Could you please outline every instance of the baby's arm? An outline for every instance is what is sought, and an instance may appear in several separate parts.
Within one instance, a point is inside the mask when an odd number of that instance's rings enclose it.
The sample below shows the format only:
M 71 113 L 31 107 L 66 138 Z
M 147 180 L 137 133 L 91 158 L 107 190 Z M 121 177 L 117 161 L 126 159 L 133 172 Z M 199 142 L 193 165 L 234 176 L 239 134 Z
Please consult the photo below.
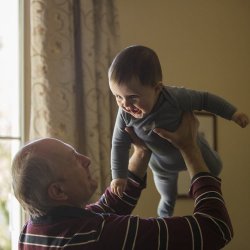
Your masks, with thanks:
M 151 151 L 149 150 L 144 142 L 136 136 L 132 127 L 126 127 L 125 130 L 129 135 L 132 140 L 133 149 L 133 153 L 129 161 L 128 170 L 140 179 L 141 179 L 142 181 L 146 174 L 147 170 L 148 163 L 151 156 Z M 116 178 L 111 181 L 110 187 L 111 185 L 111 191 L 117 195 L 121 197 L 123 192 L 124 192 L 127 184 L 127 179 L 123 178 Z
M 113 180 L 110 185 L 111 189 L 111 190 L 114 194 L 119 195 L 121 196 L 126 186 L 126 182 L 128 170 L 129 158 L 129 153 L 131 145 L 131 139 L 129 135 L 125 130 L 126 124 L 126 122 L 121 109 L 119 109 L 117 115 L 115 124 L 112 138 L 111 157 L 111 164 L 112 180 Z
M 204 110 L 220 116 L 228 120 L 232 120 L 236 123 L 243 128 L 249 124 L 249 117 L 245 113 L 237 111 L 237 108 L 227 100 L 217 95 L 207 92 L 198 91 L 184 88 L 168 88 L 168 92 L 169 91 L 175 96 L 178 101 L 181 108 L 185 111 L 192 111 L 197 110 L 199 111 Z
M 118 179 L 114 179 L 111 181 L 110 188 L 111 186 L 111 191 L 115 194 L 121 197 L 123 193 L 125 190 L 127 183 L 127 179 L 123 178 L 116 178 Z
M 233 114 L 232 119 L 233 121 L 243 128 L 245 128 L 249 123 L 249 118 L 246 114 L 242 112 L 237 111 Z

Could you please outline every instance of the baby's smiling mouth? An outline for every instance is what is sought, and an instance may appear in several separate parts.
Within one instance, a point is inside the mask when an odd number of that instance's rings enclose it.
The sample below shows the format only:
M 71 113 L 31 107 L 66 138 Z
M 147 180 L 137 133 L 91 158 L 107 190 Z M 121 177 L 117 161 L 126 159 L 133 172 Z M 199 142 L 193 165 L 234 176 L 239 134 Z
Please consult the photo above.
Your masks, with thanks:
M 142 112 L 141 110 L 135 107 L 125 108 L 124 106 L 124 110 L 132 115 L 136 117 L 139 116 L 141 116 Z

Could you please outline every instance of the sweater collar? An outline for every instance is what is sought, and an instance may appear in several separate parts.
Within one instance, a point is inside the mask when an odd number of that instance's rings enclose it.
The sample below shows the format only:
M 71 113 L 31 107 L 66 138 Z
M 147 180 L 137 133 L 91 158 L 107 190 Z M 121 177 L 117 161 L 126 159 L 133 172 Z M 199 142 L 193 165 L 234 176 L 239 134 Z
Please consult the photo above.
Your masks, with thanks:
M 69 218 L 87 217 L 85 216 L 91 217 L 95 214 L 83 208 L 82 208 L 67 206 L 59 206 L 54 208 L 53 208 L 45 215 L 33 218 L 31 218 L 32 223 L 38 224 L 45 223 L 53 223 L 58 222 L 65 219 L 66 218 L 71 219 Z

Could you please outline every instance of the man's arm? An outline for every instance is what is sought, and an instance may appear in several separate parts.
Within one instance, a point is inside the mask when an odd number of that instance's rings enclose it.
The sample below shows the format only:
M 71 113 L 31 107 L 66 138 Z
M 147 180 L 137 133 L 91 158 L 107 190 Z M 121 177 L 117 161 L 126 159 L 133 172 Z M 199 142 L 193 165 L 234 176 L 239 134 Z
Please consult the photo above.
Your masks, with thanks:
M 178 129 L 172 133 L 162 129 L 157 128 L 153 131 L 163 138 L 168 140 L 180 150 L 187 167 L 187 169 L 191 178 L 191 185 L 190 194 L 195 202 L 195 206 L 193 215 L 187 216 L 177 219 L 182 224 L 179 224 L 179 231 L 183 227 L 183 235 L 189 231 L 193 236 L 192 241 L 187 239 L 193 246 L 197 246 L 197 249 L 220 249 L 230 242 L 233 236 L 233 230 L 231 222 L 221 191 L 221 183 L 220 179 L 210 174 L 207 166 L 202 156 L 200 149 L 197 144 L 198 122 L 197 118 L 191 113 L 184 113 L 182 121 Z M 166 223 L 172 225 L 168 227 L 169 232 L 172 231 L 178 230 L 178 227 L 171 223 L 171 220 L 178 224 L 175 217 L 166 219 Z M 174 240 L 173 246 L 179 244 L 180 248 L 185 246 L 180 243 L 182 240 L 182 236 L 175 236 L 176 241 Z M 187 222 L 189 226 L 187 231 L 185 225 Z M 186 222 L 181 219 L 185 218 Z
M 126 127 L 125 129 L 128 134 L 129 134 L 131 139 L 132 139 L 133 145 L 133 151 L 134 149 L 132 156 L 130 157 L 128 169 L 130 172 L 139 178 L 142 179 L 145 177 L 147 170 L 149 161 L 151 156 L 151 152 L 146 146 L 144 142 L 138 138 L 131 127 Z
M 131 213 L 136 205 L 139 198 L 142 190 L 146 187 L 146 175 L 148 164 L 151 154 L 151 152 L 146 146 L 135 134 L 132 128 L 127 128 L 125 129 L 131 138 L 133 142 L 133 153 L 129 160 L 128 169 L 128 182 L 125 191 L 122 196 L 118 197 L 117 195 L 112 192 L 110 187 L 107 188 L 102 196 L 97 203 L 87 206 L 87 209 L 97 212 L 113 213 L 115 214 L 124 215 L 131 214 Z
M 205 250 L 220 249 L 230 242 L 233 236 L 233 231 L 230 219 L 221 191 L 221 180 L 209 173 L 206 164 L 201 156 L 199 147 L 196 144 L 196 140 L 198 125 L 196 118 L 190 113 L 185 113 L 182 122 L 176 132 L 172 133 L 156 128 L 155 132 L 162 137 L 171 141 L 181 151 L 191 178 L 192 178 L 191 185 L 190 194 L 194 201 L 195 207 L 193 213 L 188 216 L 164 218 L 163 217 L 143 219 L 135 216 L 120 216 L 112 215 L 108 217 L 109 222 L 105 224 L 100 241 L 107 241 L 107 238 L 112 239 L 114 234 L 121 240 L 117 241 L 110 240 L 109 249 L 132 249 L 133 246 L 136 249 L 167 249 L 171 250 L 188 249 L 201 249 Z

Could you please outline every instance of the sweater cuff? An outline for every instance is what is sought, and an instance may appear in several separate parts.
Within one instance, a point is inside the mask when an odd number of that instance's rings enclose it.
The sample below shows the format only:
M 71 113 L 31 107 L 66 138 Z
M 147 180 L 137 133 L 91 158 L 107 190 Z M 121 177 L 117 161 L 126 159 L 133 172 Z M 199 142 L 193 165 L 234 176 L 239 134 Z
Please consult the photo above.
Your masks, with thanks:
M 193 183 L 197 178 L 205 176 L 211 176 L 219 180 L 221 179 L 216 176 L 208 172 L 200 172 L 193 176 L 192 180 L 191 178 L 191 183 Z
M 147 178 L 147 174 L 146 173 L 143 179 L 142 179 L 137 176 L 131 172 L 129 170 L 128 172 L 128 181 L 132 182 L 134 184 L 138 187 L 141 187 L 142 189 L 146 187 Z

